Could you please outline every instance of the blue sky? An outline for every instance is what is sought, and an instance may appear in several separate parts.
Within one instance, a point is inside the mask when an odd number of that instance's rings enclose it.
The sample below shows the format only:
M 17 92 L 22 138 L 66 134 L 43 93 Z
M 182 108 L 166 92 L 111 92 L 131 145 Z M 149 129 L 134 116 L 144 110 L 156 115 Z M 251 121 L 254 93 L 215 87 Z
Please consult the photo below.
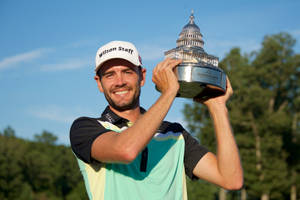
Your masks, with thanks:
M 176 40 L 183 27 L 187 23 L 192 9 L 194 10 L 195 22 L 200 28 L 205 44 L 204 48 L 207 53 L 215 55 L 221 59 L 234 47 L 240 47 L 245 54 L 260 48 L 260 43 L 265 35 L 287 32 L 300 41 L 300 1 L 292 0 L 258 0 L 246 1 L 242 0 L 212 1 L 193 0 L 189 1 L 168 0 L 164 1 L 153 0 L 149 1 L 105 1 L 53 0 L 49 1 L 31 0 L 0 0 L 0 131 L 10 125 L 15 131 L 18 137 L 32 139 L 34 134 L 40 134 L 44 129 L 58 136 L 58 143 L 69 144 L 69 129 L 73 120 L 80 116 L 98 117 L 107 104 L 104 97 L 98 90 L 94 80 L 94 62 L 97 49 L 102 45 L 112 40 L 124 40 L 133 42 L 139 50 L 142 57 L 144 66 L 147 70 L 146 84 L 142 90 L 141 100 L 143 108 L 149 108 L 159 96 L 151 80 L 151 73 L 156 64 L 164 58 L 164 51 L 176 47 Z M 184 104 L 192 101 L 177 97 L 166 119 L 172 121 L 184 122 L 182 111 Z M 294 49 L 299 54 L 300 46 L 298 41 Z

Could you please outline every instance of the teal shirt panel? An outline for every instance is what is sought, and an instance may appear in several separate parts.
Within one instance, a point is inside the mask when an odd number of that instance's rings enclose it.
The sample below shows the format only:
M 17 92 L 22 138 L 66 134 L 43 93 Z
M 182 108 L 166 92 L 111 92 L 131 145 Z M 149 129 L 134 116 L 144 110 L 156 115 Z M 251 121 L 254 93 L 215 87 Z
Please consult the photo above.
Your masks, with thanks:
M 184 175 L 183 159 L 184 157 L 184 140 L 181 134 L 175 136 L 171 134 L 160 134 L 163 138 L 154 137 L 147 146 L 148 148 L 148 159 L 146 172 L 140 172 L 141 154 L 130 164 L 106 164 L 106 176 L 104 198 L 106 200 L 124 199 L 167 200 L 179 200 L 183 199 L 183 184 L 185 184 Z

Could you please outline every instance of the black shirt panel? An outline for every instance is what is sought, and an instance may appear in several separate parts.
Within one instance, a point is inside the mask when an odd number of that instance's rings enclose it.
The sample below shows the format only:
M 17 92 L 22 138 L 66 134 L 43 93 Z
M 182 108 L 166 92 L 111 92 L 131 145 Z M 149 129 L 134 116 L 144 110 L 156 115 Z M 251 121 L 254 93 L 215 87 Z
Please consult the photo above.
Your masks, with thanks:
M 77 119 L 73 122 L 73 123 L 70 130 L 70 139 L 71 147 L 76 156 L 82 160 L 87 163 L 91 163 L 95 160 L 91 158 L 91 150 L 92 144 L 96 138 L 102 134 L 111 131 L 106 129 L 96 120 L 100 120 L 99 119 L 86 117 L 82 117 Z
M 196 166 L 198 162 L 208 151 L 208 149 L 203 146 L 199 144 L 198 140 L 191 135 L 185 130 L 182 133 L 185 140 L 185 154 L 184 158 L 185 168 L 187 176 L 193 180 L 197 180 L 198 178 L 193 173 L 193 171 Z
M 86 163 L 99 162 L 91 157 L 91 150 L 92 144 L 97 137 L 104 133 L 111 131 L 112 130 L 105 129 L 97 120 L 110 122 L 120 128 L 127 126 L 128 120 L 121 117 L 116 114 L 107 106 L 103 112 L 100 118 L 81 117 L 75 120 L 72 125 L 70 131 L 70 139 L 71 147 L 76 156 Z M 142 114 L 147 111 L 141 107 L 141 112 Z

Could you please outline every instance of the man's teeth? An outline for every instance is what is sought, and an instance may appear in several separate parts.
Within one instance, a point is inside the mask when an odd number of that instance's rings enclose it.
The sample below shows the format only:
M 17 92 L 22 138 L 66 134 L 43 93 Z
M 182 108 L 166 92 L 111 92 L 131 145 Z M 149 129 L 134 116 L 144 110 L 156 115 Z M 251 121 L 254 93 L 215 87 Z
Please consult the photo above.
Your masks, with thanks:
M 115 94 L 121 95 L 127 93 L 129 91 L 125 90 L 127 91 L 123 91 L 115 92 Z

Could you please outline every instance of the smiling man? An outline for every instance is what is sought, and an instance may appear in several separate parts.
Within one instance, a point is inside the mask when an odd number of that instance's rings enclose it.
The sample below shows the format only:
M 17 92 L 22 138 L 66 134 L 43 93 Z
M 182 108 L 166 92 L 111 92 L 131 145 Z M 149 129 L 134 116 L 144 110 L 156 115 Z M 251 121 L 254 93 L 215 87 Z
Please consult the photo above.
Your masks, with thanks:
M 95 78 L 97 82 L 100 91 L 103 92 L 109 104 L 116 111 L 123 111 L 138 107 L 139 105 L 140 88 L 140 84 L 144 85 L 144 77 L 141 77 L 140 74 L 144 76 L 145 74 L 145 69 L 138 68 L 128 61 L 123 59 L 119 59 L 115 58 L 117 59 L 108 60 L 103 67 L 99 69 Z
M 153 71 L 152 80 L 161 92 L 160 96 L 147 111 L 140 106 L 139 98 L 141 88 L 145 83 L 146 69 L 142 67 L 141 59 L 135 46 L 129 42 L 119 41 L 113 41 L 100 47 L 96 55 L 95 79 L 99 89 L 105 96 L 108 103 L 107 107 L 99 118 L 81 117 L 75 120 L 71 126 L 70 135 L 71 146 L 76 157 L 85 182 L 86 189 L 90 199 L 102 200 L 139 199 L 148 199 L 175 200 L 187 199 L 186 184 L 186 175 L 194 180 L 200 178 L 211 182 L 227 189 L 238 189 L 242 187 L 243 181 L 243 174 L 238 151 L 230 125 L 226 103 L 232 93 L 232 89 L 228 79 L 226 93 L 222 96 L 209 99 L 200 103 L 205 104 L 209 109 L 214 125 L 218 147 L 217 155 L 215 155 L 199 144 L 180 124 L 163 121 L 175 98 L 179 88 L 178 80 L 173 70 L 182 60 L 167 59 L 159 63 Z

